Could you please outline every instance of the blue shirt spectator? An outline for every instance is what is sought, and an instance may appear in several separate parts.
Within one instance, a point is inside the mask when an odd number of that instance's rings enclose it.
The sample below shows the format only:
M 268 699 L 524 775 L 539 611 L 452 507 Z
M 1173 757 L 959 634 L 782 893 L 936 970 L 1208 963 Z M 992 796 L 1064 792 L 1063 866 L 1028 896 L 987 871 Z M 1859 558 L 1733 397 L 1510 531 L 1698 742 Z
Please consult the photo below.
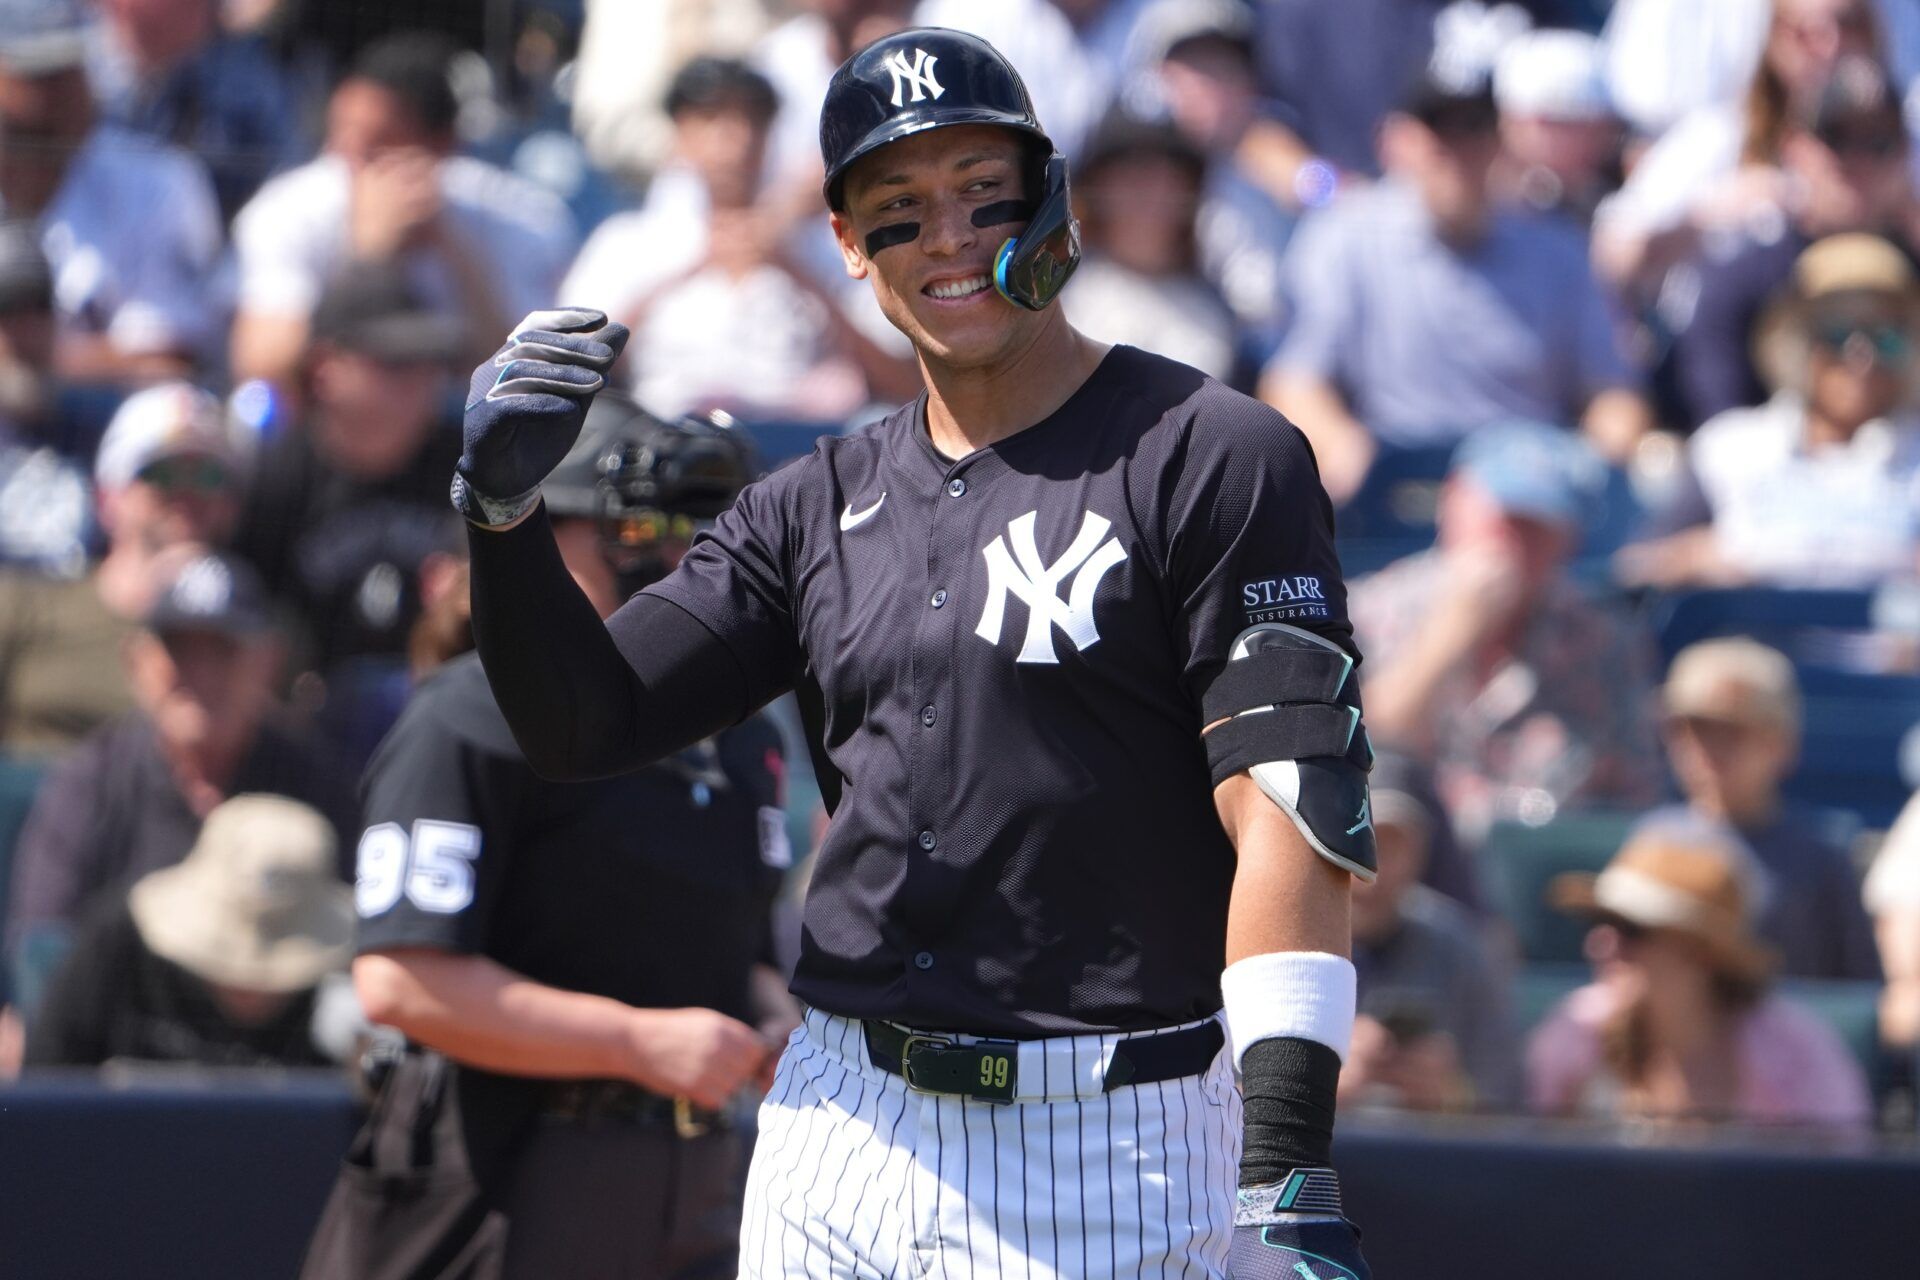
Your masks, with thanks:
M 1423 202 L 1411 187 L 1389 183 L 1351 198 L 1304 225 L 1286 260 L 1286 276 L 1295 310 L 1275 367 L 1331 380 L 1348 395 L 1354 414 L 1386 443 L 1405 446 L 1448 444 L 1473 427 L 1500 419 L 1574 421 L 1599 391 L 1633 384 L 1616 342 L 1613 318 L 1594 281 L 1577 231 L 1544 216 L 1495 211 L 1478 243 L 1458 247 L 1445 242 Z
M 102 0 L 101 21 L 91 32 L 87 50 L 87 70 L 102 119 L 134 132 L 193 150 L 207 164 L 224 219 L 228 220 L 274 169 L 295 159 L 298 143 L 294 103 L 283 73 L 256 40 L 226 36 L 219 31 L 215 0 Z

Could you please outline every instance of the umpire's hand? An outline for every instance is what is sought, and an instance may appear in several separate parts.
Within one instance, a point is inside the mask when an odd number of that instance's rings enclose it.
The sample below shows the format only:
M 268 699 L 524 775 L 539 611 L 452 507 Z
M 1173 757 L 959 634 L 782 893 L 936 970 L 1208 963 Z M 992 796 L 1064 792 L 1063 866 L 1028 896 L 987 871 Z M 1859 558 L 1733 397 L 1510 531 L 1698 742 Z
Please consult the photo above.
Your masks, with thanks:
M 706 1008 L 634 1009 L 626 1049 L 625 1075 L 652 1092 L 667 1097 L 683 1097 L 708 1110 L 720 1110 L 739 1089 L 756 1079 L 775 1048 L 754 1029 L 733 1018 Z
M 538 486 L 574 445 L 588 406 L 628 339 L 628 330 L 594 309 L 560 309 L 530 313 L 496 354 L 475 370 L 465 408 L 463 447 L 450 493 L 454 507 L 475 524 L 501 528 L 520 519 L 538 500 Z

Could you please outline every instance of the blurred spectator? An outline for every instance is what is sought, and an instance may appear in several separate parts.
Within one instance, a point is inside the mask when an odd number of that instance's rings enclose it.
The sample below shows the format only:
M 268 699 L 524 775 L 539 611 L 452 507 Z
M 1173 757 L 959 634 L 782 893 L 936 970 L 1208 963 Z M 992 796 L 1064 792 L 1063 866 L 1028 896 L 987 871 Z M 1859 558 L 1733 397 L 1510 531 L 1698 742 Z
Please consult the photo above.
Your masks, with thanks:
M 1672 0 L 1613 0 L 1603 35 L 1609 93 L 1627 124 L 1642 137 L 1656 138 L 1697 109 L 1732 105 L 1748 84 L 1766 41 L 1772 0 L 1721 0 L 1707 4 L 1676 3 Z
M 178 374 L 210 344 L 224 316 L 214 279 L 224 237 L 217 203 L 201 162 L 185 152 L 97 121 L 84 64 L 83 30 L 72 0 L 9 0 L 0 13 L 0 216 L 35 220 L 52 273 L 54 302 L 59 319 L 58 366 L 72 378 L 111 381 Z
M 345 660 L 366 656 L 382 658 L 398 671 L 419 609 L 421 577 L 430 560 L 447 558 L 461 546 L 458 520 L 447 504 L 446 489 L 461 447 L 459 431 L 446 417 L 447 363 L 458 354 L 460 327 L 426 307 L 404 277 L 371 263 L 353 263 L 332 277 L 314 312 L 299 388 L 304 411 L 298 422 L 269 442 L 262 454 L 236 548 L 298 613 L 312 647 L 298 657 L 324 676 Z
M 1589 500 L 1601 483 L 1601 465 L 1575 438 L 1548 426 L 1516 425 L 1484 429 L 1463 443 L 1438 500 L 1437 546 L 1359 580 L 1351 589 L 1350 613 L 1361 650 L 1368 724 L 1378 740 L 1431 763 L 1438 793 L 1463 841 L 1476 846 L 1496 818 L 1522 818 L 1537 825 L 1563 809 L 1584 806 L 1643 808 L 1659 795 L 1648 644 L 1622 616 L 1585 594 L 1566 574 Z
M 1445 445 L 1482 426 L 1509 419 L 1582 424 L 1589 439 L 1609 458 L 1624 458 L 1649 426 L 1649 411 L 1619 350 L 1613 317 L 1591 274 L 1581 233 L 1561 220 L 1495 206 L 1489 176 L 1499 148 L 1491 91 L 1445 80 L 1436 71 L 1381 130 L 1381 146 L 1389 178 L 1376 188 L 1353 194 L 1304 224 L 1288 249 L 1285 281 L 1294 312 L 1286 338 L 1267 370 L 1261 394 L 1308 433 L 1330 495 L 1340 503 L 1357 491 L 1380 448 Z
M 1602 198 L 1618 185 L 1622 135 L 1603 79 L 1601 46 L 1595 37 L 1581 32 L 1548 29 L 1518 36 L 1500 52 L 1493 81 L 1506 169 L 1501 185 L 1522 203 L 1538 211 L 1563 213 L 1585 228 Z
M 1648 283 L 1690 252 L 1699 228 L 1735 227 L 1752 217 L 1778 217 L 1774 209 L 1785 197 L 1779 163 L 1789 120 L 1809 117 L 1836 64 L 1846 54 L 1882 58 L 1876 20 L 1869 0 L 1774 0 L 1764 51 L 1744 96 L 1737 100 L 1703 105 L 1669 128 L 1636 162 L 1623 189 L 1601 206 L 1595 222 L 1595 261 L 1608 279 L 1640 285 L 1634 292 L 1651 293 Z
M 759 198 L 774 93 L 765 78 L 738 62 L 697 58 L 676 76 L 667 101 L 675 128 L 674 156 L 640 210 L 611 218 L 595 232 L 561 288 L 566 304 L 596 307 L 634 327 L 635 335 L 627 360 L 632 389 L 651 410 L 669 416 L 704 408 L 724 408 L 746 416 L 827 419 L 844 417 L 874 395 L 905 399 L 919 390 L 917 370 L 883 353 L 853 327 L 788 249 L 785 225 Z
M 1340 1081 L 1341 1103 L 1380 1103 L 1419 1109 L 1506 1108 L 1519 1099 L 1519 1043 L 1508 1000 L 1509 977 L 1495 961 L 1471 913 L 1421 882 L 1433 833 L 1445 820 L 1399 784 L 1401 770 L 1390 757 L 1381 757 L 1370 780 L 1371 812 L 1378 852 L 1378 876 L 1372 883 L 1355 882 L 1353 897 L 1353 958 L 1358 976 L 1358 1020 Z
M 140 632 L 125 645 L 127 669 L 140 710 L 96 733 L 54 769 L 43 784 L 16 847 L 6 935 L 10 954 L 30 960 L 14 972 L 44 968 L 45 957 L 61 951 L 71 925 L 108 891 L 136 876 L 178 863 L 192 845 L 205 817 L 230 795 L 260 791 L 306 801 L 328 815 L 338 835 L 349 831 L 355 814 L 349 781 L 313 743 L 274 724 L 272 712 L 282 655 L 260 585 L 244 564 L 211 552 L 188 559 L 173 573 Z
M 314 1040 L 314 1022 L 322 980 L 344 970 L 351 953 L 353 918 L 350 891 L 339 877 L 334 834 L 323 816 L 305 804 L 272 795 L 239 795 L 212 810 L 183 862 L 142 876 L 125 895 L 102 903 L 76 931 L 74 948 L 53 976 L 30 1027 L 26 1049 L 27 1069 L 132 1062 L 159 1062 L 220 1067 L 327 1066 L 331 1059 Z
M 1861 905 L 1859 880 L 1847 854 L 1786 806 L 1779 788 L 1795 765 L 1801 743 L 1800 695 L 1791 663 L 1777 651 L 1744 637 L 1701 641 L 1684 649 L 1673 661 L 1663 691 L 1667 755 L 1688 804 L 1678 812 L 1724 826 L 1752 855 L 1766 875 L 1755 905 L 1757 934 L 1778 953 L 1782 974 L 1816 978 L 1878 980 L 1882 974 L 1869 921 Z M 1679 814 L 1658 810 L 1646 820 L 1656 826 Z
M 207 164 L 224 219 L 229 219 L 274 169 L 296 158 L 296 107 L 282 71 L 257 40 L 226 34 L 220 20 L 221 0 L 95 0 L 101 21 L 90 32 L 87 68 L 103 119 L 132 131 L 190 149 Z
M 1600 874 L 1570 873 L 1557 878 L 1552 891 L 1557 906 L 1599 921 L 1587 944 L 1598 969 L 1596 980 L 1564 999 L 1534 1033 L 1528 1050 L 1529 1095 L 1535 1110 L 1661 1121 L 1727 1121 L 1862 1128 L 1870 1121 L 1870 1100 L 1861 1068 L 1825 1023 L 1768 990 L 1774 959 L 1750 931 L 1751 893 L 1737 852 L 1708 843 L 1651 835 L 1628 843 Z
M 94 533 L 82 441 L 76 439 L 56 401 L 59 384 L 54 369 L 54 319 L 51 273 L 33 223 L 17 219 L 0 222 L 0 565 L 25 566 L 31 576 L 71 578 L 83 572 Z
M 1864 587 L 1920 568 L 1920 430 L 1913 418 L 1916 337 L 1920 335 L 1920 290 L 1907 257 L 1883 239 L 1850 233 L 1823 240 L 1799 255 L 1790 291 L 1763 325 L 1756 353 L 1773 397 L 1759 408 L 1728 410 L 1705 425 L 1688 441 L 1686 473 L 1676 495 L 1655 522 L 1656 539 L 1623 549 L 1615 566 L 1629 583 L 1663 585 L 1759 582 L 1792 587 Z
M 1683 287 L 1670 287 L 1662 298 L 1691 300 L 1684 311 L 1672 301 L 1662 301 L 1662 319 L 1676 331 L 1672 358 L 1688 425 L 1696 425 L 1727 409 L 1760 403 L 1765 394 L 1752 363 L 1753 334 L 1766 303 L 1789 281 L 1794 261 L 1817 238 L 1849 231 L 1869 231 L 1910 246 L 1920 228 L 1907 135 L 1899 98 L 1879 66 L 1867 58 L 1843 59 L 1811 114 L 1789 125 L 1780 148 L 1787 187 L 1780 218 L 1766 218 L 1759 227 L 1708 238 L 1700 255 L 1684 269 L 1690 277 Z
M 669 118 L 662 107 L 670 81 L 680 68 L 697 56 L 733 58 L 745 55 L 769 24 L 767 0 L 666 0 L 652 4 L 635 4 L 628 0 L 586 0 L 584 26 L 580 39 L 572 89 L 573 127 L 597 165 L 628 176 L 648 175 L 666 161 L 672 140 Z
M 185 383 L 164 383 L 134 394 L 116 412 L 96 458 L 93 487 L 101 526 L 108 538 L 104 556 L 83 579 L 28 572 L 0 573 L 0 747 L 13 754 L 47 758 L 62 753 L 134 705 L 123 666 L 123 648 L 137 621 L 147 614 L 162 576 L 187 546 L 224 543 L 234 531 L 250 463 L 248 443 L 231 428 L 217 399 Z
M 1281 254 L 1293 231 L 1294 217 L 1287 205 L 1264 188 L 1242 154 L 1261 100 L 1252 46 L 1253 11 L 1236 0 L 1156 0 L 1141 19 L 1138 33 L 1157 97 L 1175 128 L 1207 156 L 1207 172 L 1196 229 L 1200 269 L 1231 308 L 1254 361 L 1262 365 L 1277 343 L 1283 312 L 1280 283 Z
M 1365 176 L 1377 173 L 1376 131 L 1430 58 L 1435 42 L 1435 22 L 1448 0 L 1352 0 L 1333 6 L 1317 0 L 1266 0 L 1254 7 L 1258 19 L 1257 46 L 1262 83 L 1273 96 L 1274 121 L 1258 143 L 1267 149 L 1272 167 L 1286 170 L 1276 189 L 1294 189 L 1298 174 L 1300 195 L 1318 197 L 1317 185 L 1336 172 Z
M 459 319 L 476 362 L 519 317 L 552 304 L 553 290 L 576 246 L 571 219 L 557 197 L 502 169 L 454 152 L 457 104 L 449 74 L 452 46 L 429 34 L 404 34 L 381 40 L 363 52 L 330 98 L 323 155 L 268 182 L 240 213 L 233 225 L 239 272 L 239 311 L 231 338 L 234 375 L 290 382 L 306 344 L 309 319 L 328 283 L 352 261 L 376 262 L 409 281 L 437 312 Z
M 1920 1052 L 1920 795 L 1909 801 L 1888 833 L 1866 879 L 1863 898 L 1867 910 L 1871 913 L 1887 980 L 1880 1004 L 1880 1030 L 1884 1043 L 1904 1049 L 1909 1061 L 1920 1062 L 1914 1055 Z
M 1196 219 L 1206 171 L 1205 156 L 1175 129 L 1114 118 L 1093 139 L 1073 179 L 1085 256 L 1063 301 L 1074 327 L 1097 341 L 1133 345 L 1193 366 L 1221 380 L 1231 380 L 1235 366 L 1234 318 L 1212 286 L 1197 273 Z
M 827 86 L 835 69 L 858 49 L 908 24 L 909 0 L 793 0 L 791 15 L 759 40 L 747 60 L 772 83 L 779 108 L 771 127 L 766 170 L 773 216 L 784 222 L 804 213 L 816 214 L 822 205 L 818 197 L 822 174 L 818 135 L 819 114 Z

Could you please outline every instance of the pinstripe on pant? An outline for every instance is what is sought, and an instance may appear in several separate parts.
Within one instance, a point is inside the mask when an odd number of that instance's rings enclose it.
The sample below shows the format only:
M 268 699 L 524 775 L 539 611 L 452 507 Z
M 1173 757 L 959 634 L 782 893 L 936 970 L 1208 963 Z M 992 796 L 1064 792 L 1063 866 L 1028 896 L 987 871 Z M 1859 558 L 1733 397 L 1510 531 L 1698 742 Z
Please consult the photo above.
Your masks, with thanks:
M 859 1023 L 812 1010 L 787 1045 L 759 1119 L 759 1135 L 747 1188 L 740 1254 L 742 1280 L 909 1277 L 942 1280 L 1093 1280 L 1097 1277 L 1220 1277 L 1227 1257 L 1241 1129 L 1240 1101 L 1225 1051 L 1200 1075 L 1101 1092 L 1105 1063 L 1120 1035 L 1061 1037 L 1021 1043 L 1018 1050 L 1019 1100 L 1009 1106 L 916 1092 L 870 1063 Z

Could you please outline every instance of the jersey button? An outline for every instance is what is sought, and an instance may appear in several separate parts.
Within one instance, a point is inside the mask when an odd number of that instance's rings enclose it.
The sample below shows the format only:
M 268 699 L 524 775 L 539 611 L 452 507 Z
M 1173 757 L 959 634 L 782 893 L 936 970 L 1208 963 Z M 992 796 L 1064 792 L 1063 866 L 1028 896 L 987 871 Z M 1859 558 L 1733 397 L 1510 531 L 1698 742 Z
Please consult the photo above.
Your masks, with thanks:
M 937 717 L 935 706 L 929 704 L 923 708 L 920 714 L 921 722 L 925 728 L 931 728 L 935 725 Z
M 948 597 L 948 593 L 946 589 L 938 589 L 930 596 L 930 606 L 936 609 L 943 607 L 946 602 Z
M 931 851 L 936 847 L 937 841 L 935 833 L 930 830 L 922 830 L 918 836 L 918 843 L 920 848 L 925 851 Z
M 914 966 L 923 971 L 930 970 L 934 964 L 934 958 L 930 952 L 920 951 L 913 958 Z
M 956 499 L 961 497 L 967 492 L 967 486 L 964 479 L 956 477 L 949 482 L 947 489 L 949 496 Z

